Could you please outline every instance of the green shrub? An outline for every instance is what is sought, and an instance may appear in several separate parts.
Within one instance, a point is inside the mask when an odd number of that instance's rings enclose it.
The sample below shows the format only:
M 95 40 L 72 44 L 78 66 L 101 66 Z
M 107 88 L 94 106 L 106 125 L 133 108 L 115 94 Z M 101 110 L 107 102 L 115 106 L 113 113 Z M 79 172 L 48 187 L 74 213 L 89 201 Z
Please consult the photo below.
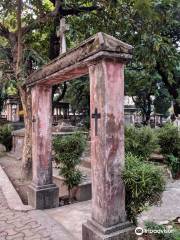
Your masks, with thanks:
M 53 143 L 53 147 L 55 152 L 56 162 L 58 162 L 60 167 L 60 175 L 64 176 L 65 182 L 66 186 L 67 185 L 69 193 L 69 199 L 71 194 L 71 189 L 79 184 L 81 180 L 81 173 L 77 167 L 77 166 L 80 162 L 80 158 L 85 148 L 86 139 L 84 134 L 79 133 L 75 133 L 75 134 L 64 136 L 58 136 L 54 139 Z
M 179 132 L 177 127 L 171 124 L 166 124 L 166 125 L 159 129 L 158 132 L 158 141 L 161 148 L 161 152 L 164 154 L 170 155 L 172 154 L 177 157 L 180 156 L 180 132 Z
M 169 123 L 158 130 L 158 139 L 161 150 L 161 151 L 165 156 L 166 160 L 165 161 L 171 170 L 173 177 L 176 177 L 180 172 L 180 132 L 179 132 L 177 127 Z
M 145 226 L 147 230 L 157 231 L 157 233 L 153 233 L 153 237 L 154 236 L 156 240 L 180 240 L 180 234 L 179 236 L 180 232 L 175 229 L 173 229 L 172 233 L 165 232 L 165 230 L 167 230 L 165 226 L 157 224 L 153 222 L 147 222 L 146 221 Z
M 12 131 L 12 127 L 9 125 L 2 125 L 4 126 L 0 126 L 0 143 L 4 145 L 5 146 L 7 151 L 10 151 L 12 147 L 12 134 L 11 136 Z
M 150 154 L 158 147 L 157 141 L 158 142 L 157 136 L 155 131 L 149 127 L 135 128 L 137 127 L 126 127 L 125 130 L 125 149 L 126 153 L 132 152 L 131 153 L 137 156 L 141 156 L 147 158 L 151 155 Z
M 173 178 L 176 178 L 180 172 L 180 157 L 175 157 L 172 153 L 171 155 L 167 155 L 166 158 L 165 163 L 166 161 L 166 163 L 169 167 L 171 171 Z
M 128 218 L 136 223 L 136 216 L 142 212 L 147 206 L 152 204 L 157 203 L 163 190 L 165 186 L 165 182 L 163 177 L 163 173 L 160 171 L 158 167 L 150 163 L 142 162 L 142 158 L 133 155 L 130 153 L 126 155 L 125 164 L 125 168 L 123 172 L 123 177 L 126 189 L 126 209 Z

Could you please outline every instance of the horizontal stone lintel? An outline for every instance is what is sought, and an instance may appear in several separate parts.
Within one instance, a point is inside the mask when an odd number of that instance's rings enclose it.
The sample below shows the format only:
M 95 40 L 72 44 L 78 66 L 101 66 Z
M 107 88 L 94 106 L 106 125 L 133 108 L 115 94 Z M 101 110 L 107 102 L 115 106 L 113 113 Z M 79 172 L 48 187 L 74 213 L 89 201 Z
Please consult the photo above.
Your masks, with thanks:
M 36 84 L 41 84 L 54 85 L 61 82 L 77 78 L 84 75 L 88 75 L 88 64 L 103 58 L 114 59 L 118 61 L 126 63 L 132 59 L 132 53 L 133 47 L 113 37 L 103 33 L 97 33 L 96 35 L 90 38 L 75 48 L 72 49 L 67 52 L 59 57 L 55 59 L 48 64 L 34 72 L 34 73 L 30 75 L 26 82 L 26 85 L 29 86 Z

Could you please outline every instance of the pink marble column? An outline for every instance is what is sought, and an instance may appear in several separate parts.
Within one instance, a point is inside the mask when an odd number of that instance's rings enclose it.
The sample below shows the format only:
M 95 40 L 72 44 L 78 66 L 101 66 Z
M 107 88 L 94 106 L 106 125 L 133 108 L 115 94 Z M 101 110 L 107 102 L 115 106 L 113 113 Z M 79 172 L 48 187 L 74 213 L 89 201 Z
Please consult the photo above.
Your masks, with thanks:
M 51 141 L 52 143 L 51 136 L 52 119 L 51 108 L 51 87 L 47 86 L 42 86 L 36 85 L 32 90 L 32 142 L 33 142 L 32 146 L 33 168 L 33 182 L 38 186 L 50 184 L 52 183 L 52 174 L 51 153 Z
M 58 201 L 57 188 L 52 182 L 52 163 L 51 159 L 52 139 L 52 131 L 51 133 L 52 125 L 52 110 L 51 108 L 52 104 L 51 99 L 52 90 L 50 86 L 42 85 L 36 85 L 31 89 L 32 99 L 32 149 L 33 171 L 33 178 L 29 193 L 29 203 L 35 207 L 40 209 L 54 207 L 58 205 Z
M 126 217 L 125 210 L 125 194 L 124 185 L 121 178 L 121 172 L 124 166 L 124 64 L 104 60 L 95 65 L 89 66 L 91 99 L 91 113 L 93 113 L 96 107 L 101 116 L 98 122 L 97 137 L 95 134 L 95 122 L 93 118 L 91 118 L 91 130 L 92 128 L 91 137 L 92 143 L 91 147 L 92 175 L 93 196 L 92 203 L 92 218 L 105 227 L 108 227 L 125 221 Z
M 122 171 L 124 167 L 124 64 L 116 62 L 116 60 L 108 60 L 104 59 L 89 67 L 90 82 L 91 102 L 91 115 L 97 110 L 99 114 L 96 127 L 95 116 L 91 117 L 91 156 L 92 178 L 92 218 L 87 223 L 83 225 L 83 240 L 120 239 L 136 239 L 125 236 L 125 232 L 134 231 L 130 223 L 126 221 L 125 202 L 125 188 L 122 179 Z M 122 234 L 121 229 L 126 229 Z

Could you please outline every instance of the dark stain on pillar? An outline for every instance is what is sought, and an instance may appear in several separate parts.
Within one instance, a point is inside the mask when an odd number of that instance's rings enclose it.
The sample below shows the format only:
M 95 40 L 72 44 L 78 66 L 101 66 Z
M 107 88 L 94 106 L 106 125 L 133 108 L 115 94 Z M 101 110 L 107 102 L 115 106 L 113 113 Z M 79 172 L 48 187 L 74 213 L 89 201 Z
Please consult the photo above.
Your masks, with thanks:
M 121 129 L 123 126 L 122 120 L 121 122 L 116 123 L 115 118 L 113 114 L 109 114 L 107 115 L 108 119 L 106 125 L 107 143 L 110 148 L 108 158 L 111 161 L 113 161 L 118 149 L 120 142 L 120 135 Z

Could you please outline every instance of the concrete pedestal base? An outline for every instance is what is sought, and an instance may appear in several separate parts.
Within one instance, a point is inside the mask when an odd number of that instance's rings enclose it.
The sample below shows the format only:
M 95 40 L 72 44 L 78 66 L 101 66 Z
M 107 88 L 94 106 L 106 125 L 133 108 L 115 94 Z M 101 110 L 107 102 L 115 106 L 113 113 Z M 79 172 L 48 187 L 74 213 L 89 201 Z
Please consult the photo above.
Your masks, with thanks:
M 137 238 L 136 234 L 135 233 L 135 227 L 129 222 L 122 223 L 108 228 L 105 228 L 97 223 L 93 221 L 89 221 L 85 224 L 83 224 L 82 231 L 82 239 L 85 240 L 136 240 Z
M 59 206 L 59 188 L 54 184 L 50 184 L 48 185 L 47 185 L 39 187 L 32 185 L 29 186 L 28 197 L 28 201 L 29 205 L 30 205 L 36 209 L 45 209 L 54 208 Z

